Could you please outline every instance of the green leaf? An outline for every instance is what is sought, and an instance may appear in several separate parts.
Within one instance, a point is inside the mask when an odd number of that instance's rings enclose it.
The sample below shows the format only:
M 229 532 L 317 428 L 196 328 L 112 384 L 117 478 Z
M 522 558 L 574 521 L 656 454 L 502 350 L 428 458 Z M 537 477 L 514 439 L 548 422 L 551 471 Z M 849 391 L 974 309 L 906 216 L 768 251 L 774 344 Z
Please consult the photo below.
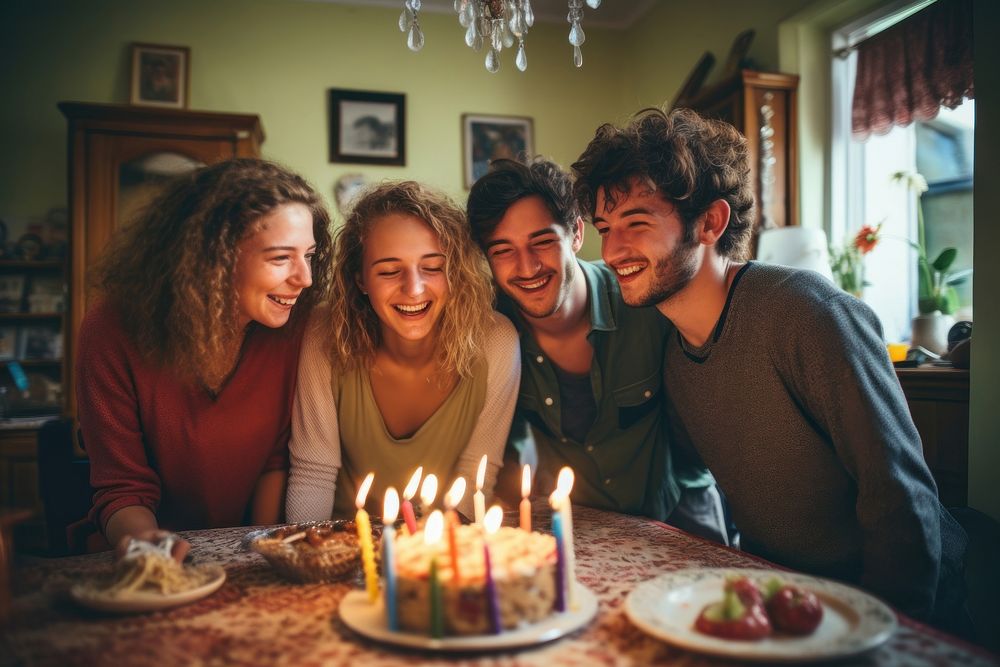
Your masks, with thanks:
M 939 297 L 939 308 L 943 314 L 952 314 L 957 311 L 960 305 L 960 300 L 957 291 L 952 287 L 948 287 L 944 289 Z
M 965 283 L 971 276 L 974 270 L 970 268 L 950 274 L 944 281 L 946 285 L 957 285 Z
M 918 298 L 918 309 L 921 314 L 930 314 L 939 309 L 938 298 L 931 296 Z
M 948 247 L 943 250 L 934 261 L 932 265 L 935 270 L 942 273 L 947 271 L 957 257 L 957 249 L 953 247 Z

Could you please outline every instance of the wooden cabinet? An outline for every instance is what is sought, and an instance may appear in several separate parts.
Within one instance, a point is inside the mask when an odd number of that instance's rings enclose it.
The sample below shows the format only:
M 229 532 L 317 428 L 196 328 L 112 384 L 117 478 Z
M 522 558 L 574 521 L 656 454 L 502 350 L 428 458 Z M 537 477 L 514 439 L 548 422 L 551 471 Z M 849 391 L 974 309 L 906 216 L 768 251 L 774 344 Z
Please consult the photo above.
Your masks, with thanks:
M 103 105 L 63 102 L 58 105 L 68 121 L 69 188 L 71 235 L 69 334 L 66 341 L 66 357 L 71 360 L 76 348 L 76 333 L 86 309 L 86 272 L 103 250 L 114 229 L 124 224 L 157 192 L 160 184 L 177 173 L 230 158 L 258 156 L 264 137 L 259 116 L 160 109 L 122 105 Z M 75 390 L 71 366 L 67 371 L 65 414 L 76 417 Z
M 937 484 L 940 499 L 946 507 L 965 507 L 968 503 L 969 385 L 969 370 L 939 367 L 922 367 L 909 369 L 895 369 L 905 395 L 913 419 L 921 438 L 924 456 Z
M 756 237 L 760 229 L 798 225 L 797 107 L 798 75 L 760 72 L 743 69 L 724 81 L 700 91 L 695 97 L 678 100 L 677 105 L 691 108 L 706 116 L 730 122 L 746 136 L 751 155 L 751 170 L 757 205 L 757 213 L 753 249 L 756 255 Z
M 69 285 L 61 313 L 0 313 L 0 327 L 35 328 L 47 326 L 62 333 L 61 361 L 40 356 L 23 362 L 29 375 L 45 373 L 54 380 L 61 380 L 61 395 L 50 412 L 76 418 L 74 366 L 78 330 L 87 306 L 86 275 L 116 229 L 127 222 L 149 200 L 170 177 L 197 167 L 235 157 L 258 157 L 264 136 L 258 115 L 199 112 L 132 106 L 65 102 L 58 105 L 68 122 L 70 241 L 68 262 L 50 263 L 0 262 L 0 277 L 24 274 L 28 285 L 46 273 L 61 277 Z M 45 526 L 40 514 L 42 506 L 38 495 L 37 426 L 32 428 L 0 429 L 0 506 L 32 509 L 34 517 L 16 527 L 16 548 L 34 551 L 45 549 Z

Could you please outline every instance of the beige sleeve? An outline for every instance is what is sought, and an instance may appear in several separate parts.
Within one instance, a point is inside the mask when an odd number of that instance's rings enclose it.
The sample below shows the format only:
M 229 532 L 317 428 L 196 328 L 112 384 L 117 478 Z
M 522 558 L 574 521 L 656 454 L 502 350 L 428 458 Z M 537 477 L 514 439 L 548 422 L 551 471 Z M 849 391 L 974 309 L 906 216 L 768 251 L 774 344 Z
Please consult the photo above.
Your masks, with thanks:
M 472 518 L 476 475 L 482 455 L 487 455 L 487 466 L 483 490 L 489 507 L 498 474 L 503 464 L 503 455 L 517 399 L 520 384 L 521 366 L 519 338 L 515 328 L 505 316 L 494 312 L 492 325 L 489 330 L 484 350 L 488 367 L 487 387 L 484 405 L 466 447 L 460 456 L 456 466 L 456 476 L 466 477 L 468 491 L 457 509 L 467 517 Z
M 305 334 L 301 349 L 292 414 L 292 429 L 289 444 L 290 470 L 286 501 L 286 518 L 290 522 L 330 519 L 332 513 L 337 475 L 341 465 L 341 449 L 336 405 L 332 388 L 331 364 L 317 322 L 327 312 L 321 308 L 314 315 Z

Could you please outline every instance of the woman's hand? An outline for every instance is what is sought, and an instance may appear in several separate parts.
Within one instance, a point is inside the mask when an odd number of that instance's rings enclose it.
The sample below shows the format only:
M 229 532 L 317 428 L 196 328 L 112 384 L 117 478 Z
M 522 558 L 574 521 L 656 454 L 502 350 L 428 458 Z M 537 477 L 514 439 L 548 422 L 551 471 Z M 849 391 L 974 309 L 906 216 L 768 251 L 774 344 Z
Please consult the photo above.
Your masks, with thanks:
M 158 544 L 172 534 L 168 531 L 157 529 L 143 530 L 133 535 L 123 535 L 116 545 L 115 552 L 116 561 L 124 557 L 132 540 L 138 540 Z M 171 550 L 171 555 L 178 563 L 182 563 L 190 550 L 191 546 L 189 542 L 174 535 L 174 541 Z
M 134 539 L 157 544 L 172 533 L 159 528 L 155 515 L 147 508 L 140 506 L 128 506 L 114 513 L 108 521 L 105 527 L 105 536 L 110 544 L 115 545 L 115 552 L 116 560 L 122 558 L 126 554 L 130 541 Z M 171 550 L 171 554 L 179 563 L 183 561 L 190 549 L 190 543 L 175 536 L 175 541 Z

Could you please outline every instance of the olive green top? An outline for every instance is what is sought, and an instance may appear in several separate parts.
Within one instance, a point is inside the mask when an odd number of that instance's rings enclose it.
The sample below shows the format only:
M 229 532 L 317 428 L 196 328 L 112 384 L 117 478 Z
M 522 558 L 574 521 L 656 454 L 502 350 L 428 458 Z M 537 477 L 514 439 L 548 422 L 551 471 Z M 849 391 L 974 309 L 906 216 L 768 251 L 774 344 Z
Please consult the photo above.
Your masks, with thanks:
M 333 377 L 333 391 L 338 408 L 342 451 L 342 467 L 335 492 L 334 517 L 353 516 L 358 487 L 369 472 L 378 471 L 369 496 L 374 502 L 368 504 L 370 511 L 380 515 L 382 499 L 387 488 L 393 485 L 400 494 L 417 466 L 423 466 L 425 476 L 432 473 L 438 477 L 438 501 L 442 498 L 452 480 L 455 467 L 461 453 L 468 443 L 485 401 L 487 378 L 486 361 L 480 361 L 471 376 L 460 380 L 445 401 L 412 436 L 397 439 L 389 433 L 374 397 L 368 369 L 356 369 L 344 375 Z M 467 494 L 474 492 L 474 480 L 467 479 Z

